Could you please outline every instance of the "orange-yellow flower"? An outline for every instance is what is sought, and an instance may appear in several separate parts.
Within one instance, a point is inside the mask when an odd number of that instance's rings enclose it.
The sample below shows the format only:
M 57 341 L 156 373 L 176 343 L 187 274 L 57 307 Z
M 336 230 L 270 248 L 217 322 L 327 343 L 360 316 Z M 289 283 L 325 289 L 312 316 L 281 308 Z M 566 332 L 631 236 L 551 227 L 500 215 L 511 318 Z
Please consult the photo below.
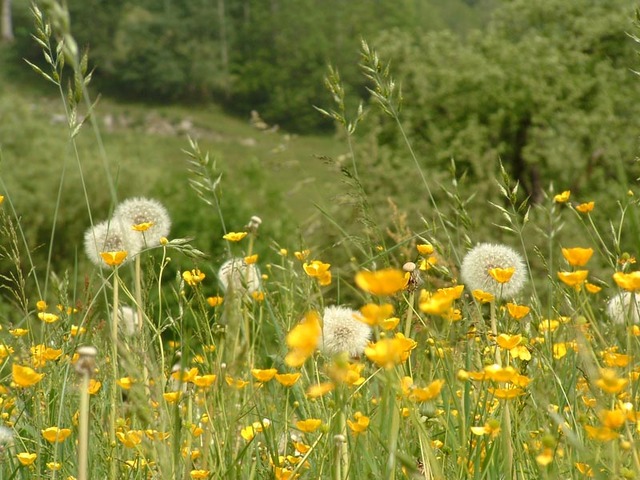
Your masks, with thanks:
M 296 428 L 301 431 L 308 433 L 313 432 L 319 428 L 322 423 L 323 422 L 319 419 L 310 418 L 305 420 L 300 420 L 296 422 Z
M 384 338 L 374 343 L 365 348 L 365 355 L 373 362 L 377 365 L 384 368 L 391 368 L 395 365 L 402 363 L 408 359 L 411 351 L 417 346 L 416 342 L 406 337 L 398 332 L 394 338 Z
M 289 387 L 295 384 L 299 379 L 301 375 L 300 373 L 287 373 L 283 374 L 275 374 L 275 378 L 277 382 L 286 387 Z
M 100 389 L 102 385 L 101 382 L 94 379 L 90 379 L 87 391 L 90 395 L 95 395 Z
M 189 285 L 193 287 L 203 281 L 206 275 L 198 269 L 194 269 L 190 271 L 184 271 L 182 274 L 184 281 Z
M 258 254 L 252 254 L 254 255 L 246 256 L 245 255 L 244 260 L 245 264 L 255 264 L 257 261 L 259 257 Z
M 216 381 L 217 375 L 213 374 L 206 374 L 204 375 L 196 375 L 193 379 L 193 383 L 198 387 L 202 388 L 206 388 L 210 386 Z
M 332 276 L 329 270 L 331 266 L 330 264 L 322 262 L 318 260 L 315 260 L 310 263 L 304 263 L 303 266 L 304 271 L 312 278 L 316 278 L 321 286 L 327 286 L 331 284 Z
M 355 277 L 355 282 L 358 287 L 368 293 L 380 296 L 391 296 L 404 289 L 407 284 L 407 279 L 403 270 L 391 268 L 374 271 L 362 271 L 357 273 Z
M 118 439 L 125 447 L 130 448 L 134 448 L 142 442 L 143 432 L 140 430 L 129 430 L 125 432 L 120 431 L 115 433 Z
M 515 272 L 515 267 L 511 267 L 505 268 L 495 267 L 497 268 L 492 268 L 488 270 L 488 274 L 498 283 L 505 283 L 509 282 Z
M 588 270 L 575 270 L 577 271 L 569 272 L 561 271 L 557 272 L 557 275 L 560 280 L 567 285 L 574 288 L 578 287 L 584 283 L 588 275 Z
M 566 190 L 554 196 L 554 202 L 559 203 L 565 203 L 569 200 L 571 193 L 569 190 Z
M 597 440 L 603 442 L 611 441 L 616 439 L 620 436 L 617 432 L 607 427 L 596 427 L 588 425 L 585 425 L 585 429 L 589 438 Z
M 318 344 L 322 331 L 320 324 L 320 318 L 317 312 L 311 311 L 306 314 L 305 318 L 294 327 L 286 336 L 286 342 L 290 350 L 289 354 L 285 358 L 285 362 L 288 366 L 295 367 L 300 367 L 314 352 Z
M 61 429 L 57 427 L 50 427 L 44 430 L 40 430 L 44 439 L 51 443 L 60 443 L 62 442 L 71 435 L 71 430 L 67 428 Z
M 491 302 L 495 300 L 495 296 L 492 294 L 479 289 L 477 289 L 472 291 L 473 296 L 478 302 L 483 303 L 487 303 Z
M 207 302 L 211 307 L 215 307 L 220 305 L 224 302 L 224 298 L 220 296 L 213 296 L 207 298 Z
M 628 273 L 618 272 L 613 274 L 613 278 L 617 285 L 625 290 L 629 291 L 636 292 L 640 290 L 640 271 L 636 271 Z
M 21 465 L 26 466 L 32 465 L 35 461 L 37 457 L 37 453 L 21 452 L 16 455 L 17 458 Z
M 357 321 L 358 319 L 371 326 L 375 326 L 389 318 L 393 315 L 394 308 L 392 304 L 387 303 L 380 305 L 370 303 L 363 306 L 360 310 L 362 317 L 356 317 Z
M 593 210 L 595 206 L 595 202 L 593 201 L 589 201 L 591 202 L 582 203 L 576 206 L 575 209 L 579 212 L 584 214 L 589 213 Z
M 109 266 L 117 266 L 121 264 L 126 258 L 129 252 L 126 251 L 116 251 L 112 252 L 100 252 L 100 255 L 103 261 Z
M 40 300 L 36 302 L 36 307 L 38 311 L 42 312 L 46 310 L 47 308 L 47 304 L 44 300 Z
M 181 397 L 183 392 L 179 391 L 175 391 L 173 392 L 169 392 L 163 393 L 163 397 L 167 403 L 172 404 L 176 403 Z
M 238 242 L 247 236 L 248 232 L 230 232 L 224 235 L 223 234 L 223 239 L 233 242 Z
M 210 476 L 210 471 L 206 470 L 198 469 L 200 470 L 191 470 L 190 473 L 190 477 L 195 480 L 198 479 L 204 479 Z
M 387 330 L 392 330 L 396 328 L 400 321 L 401 320 L 397 317 L 392 317 L 382 320 L 379 324 L 379 326 L 384 330 L 389 331 Z
M 601 287 L 592 283 L 588 282 L 586 282 L 585 285 L 586 290 L 590 293 L 595 294 L 601 291 L 602 289 Z
M 335 385 L 331 382 L 323 382 L 323 383 L 312 385 L 307 389 L 306 394 L 307 398 L 317 398 L 323 396 L 328 393 L 335 389 Z
M 22 366 L 15 363 L 12 366 L 12 379 L 15 384 L 23 388 L 32 386 L 38 383 L 44 376 L 44 374 L 40 374 L 36 372 L 31 368 L 26 366 Z
M 301 251 L 296 251 L 294 252 L 294 256 L 300 261 L 304 261 L 310 254 L 311 253 L 309 249 L 305 249 Z
M 53 323 L 59 320 L 60 317 L 58 315 L 51 313 L 43 312 L 39 312 L 38 314 L 38 318 L 44 322 L 47 323 Z
M 125 390 L 129 390 L 132 386 L 134 382 L 130 377 L 123 377 L 116 380 L 116 384 L 118 385 Z
M 435 399 L 440 393 L 445 382 L 446 381 L 438 379 L 430 383 L 427 387 L 423 388 L 415 388 L 410 391 L 409 398 L 414 401 L 419 402 L 423 402 Z
M 524 389 L 517 387 L 509 387 L 505 388 L 489 388 L 488 391 L 493 394 L 496 398 L 500 399 L 505 400 L 513 399 L 519 396 L 524 394 Z
M 571 266 L 584 266 L 589 261 L 592 256 L 594 252 L 592 248 L 584 248 L 576 247 L 574 248 L 563 248 L 562 251 L 563 256 Z
M 365 416 L 360 411 L 356 411 L 354 415 L 354 421 L 350 420 L 346 420 L 349 427 L 355 434 L 359 434 L 365 432 L 369 425 L 370 421 L 369 417 Z
M 144 232 L 150 229 L 155 223 L 150 221 L 148 222 L 144 222 L 132 225 L 131 228 L 135 231 L 140 232 Z
M 500 334 L 496 339 L 497 344 L 503 349 L 510 350 L 514 348 L 520 344 L 522 340 L 522 336 L 518 334 L 516 335 Z
M 517 320 L 524 318 L 530 311 L 530 307 L 522 305 L 518 305 L 510 302 L 506 305 L 510 316 Z
M 277 369 L 272 368 L 270 369 L 252 369 L 251 372 L 254 377 L 260 382 L 267 382 L 273 379 L 277 373 Z
M 434 247 L 430 244 L 420 244 L 416 246 L 416 247 L 418 251 L 421 255 L 431 255 L 434 251 Z
M 608 393 L 616 394 L 626 387 L 630 380 L 619 378 L 614 370 L 608 369 L 600 369 L 600 377 L 596 381 L 596 386 L 602 390 Z

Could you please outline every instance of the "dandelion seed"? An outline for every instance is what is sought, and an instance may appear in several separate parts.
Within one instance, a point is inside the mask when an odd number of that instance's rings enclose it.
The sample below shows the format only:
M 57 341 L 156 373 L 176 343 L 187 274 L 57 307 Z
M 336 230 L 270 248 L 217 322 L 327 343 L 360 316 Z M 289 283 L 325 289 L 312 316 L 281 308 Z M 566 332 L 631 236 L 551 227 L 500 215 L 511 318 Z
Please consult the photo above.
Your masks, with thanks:
M 161 238 L 169 235 L 171 225 L 171 221 L 168 213 L 165 207 L 159 201 L 142 197 L 128 199 L 119 204 L 114 211 L 114 220 L 117 223 L 122 223 L 122 228 L 132 232 L 142 244 L 151 247 L 159 244 Z
M 371 335 L 371 328 L 364 322 L 360 313 L 354 310 L 345 307 L 337 306 L 330 306 L 325 308 L 323 317 L 321 343 L 321 348 L 324 353 L 330 356 L 346 352 L 353 357 L 361 355 L 368 343 Z
M 261 283 L 259 270 L 255 264 L 246 264 L 243 258 L 234 258 L 225 262 L 221 267 L 218 273 L 218 278 L 222 288 L 225 292 L 229 290 L 242 294 L 250 294 L 260 289 Z
M 640 323 L 640 294 L 631 292 L 623 292 L 616 295 L 609 300 L 606 311 L 610 319 L 617 324 L 623 324 L 630 323 L 635 324 Z
M 470 250 L 464 258 L 461 267 L 461 276 L 466 285 L 472 290 L 480 290 L 498 297 L 512 298 L 522 290 L 527 278 L 527 269 L 524 261 L 520 254 L 508 246 L 485 243 L 481 243 Z M 490 271 L 497 268 L 505 270 L 514 269 L 513 273 L 509 279 L 503 282 L 499 282 L 491 276 Z M 505 278 L 501 275 L 501 279 Z
M 96 225 L 85 232 L 84 240 L 85 246 L 85 251 L 90 260 L 96 265 L 103 268 L 109 265 L 101 254 L 113 252 L 115 261 L 117 253 L 126 252 L 127 256 L 121 262 L 126 262 L 130 260 L 138 254 L 142 246 L 140 238 L 135 237 L 131 231 L 125 230 L 121 227 L 121 222 L 115 221 L 106 221 Z M 107 260 L 111 260 L 108 255 Z

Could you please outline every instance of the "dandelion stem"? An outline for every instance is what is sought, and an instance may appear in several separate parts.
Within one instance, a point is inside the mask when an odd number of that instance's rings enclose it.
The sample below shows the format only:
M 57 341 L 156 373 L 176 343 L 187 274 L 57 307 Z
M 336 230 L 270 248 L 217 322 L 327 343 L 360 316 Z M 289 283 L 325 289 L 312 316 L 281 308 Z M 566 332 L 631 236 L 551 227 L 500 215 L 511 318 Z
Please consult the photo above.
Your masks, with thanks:
M 78 480 L 87 480 L 88 462 L 89 425 L 89 396 L 90 372 L 87 371 L 82 373 L 82 378 L 80 396 L 79 422 L 78 469 Z
M 116 406 L 117 398 L 117 386 L 116 381 L 118 377 L 118 321 L 119 285 L 118 268 L 116 267 L 113 273 L 113 294 L 112 315 L 111 334 L 112 352 L 111 356 L 112 370 L 111 407 L 110 414 L 110 428 L 109 435 L 111 451 L 110 473 L 109 480 L 116 480 L 117 476 L 115 459 L 116 443 L 116 426 L 117 410 Z

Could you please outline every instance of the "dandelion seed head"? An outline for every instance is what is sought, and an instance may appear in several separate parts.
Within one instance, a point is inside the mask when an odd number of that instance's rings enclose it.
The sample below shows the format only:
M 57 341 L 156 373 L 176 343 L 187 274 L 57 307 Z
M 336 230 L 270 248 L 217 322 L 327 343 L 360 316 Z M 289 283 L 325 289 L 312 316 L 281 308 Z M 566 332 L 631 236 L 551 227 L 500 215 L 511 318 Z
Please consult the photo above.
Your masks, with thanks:
M 362 315 L 356 311 L 345 307 L 337 306 L 330 306 L 325 308 L 323 319 L 323 323 L 321 340 L 321 348 L 324 353 L 331 356 L 345 352 L 354 357 L 362 354 L 369 341 L 371 334 L 371 329 L 367 324 L 357 319 Z
M 0 449 L 7 446 L 11 445 L 11 444 L 13 440 L 13 431 L 6 427 L 0 426 Z
M 119 307 L 119 324 L 121 328 L 123 333 L 127 336 L 132 336 L 136 333 L 138 324 L 138 316 L 136 310 L 129 306 L 123 305 Z
M 136 237 L 129 231 L 121 227 L 121 222 L 113 221 L 104 221 L 87 230 L 84 237 L 85 251 L 90 260 L 96 265 L 100 267 L 107 267 L 107 263 L 103 259 L 100 254 L 104 252 L 115 252 L 126 251 L 128 254 L 123 263 L 125 263 L 138 254 L 141 248 L 140 238 Z
M 260 289 L 261 281 L 261 276 L 259 270 L 255 264 L 247 264 L 243 258 L 234 258 L 225 262 L 219 270 L 218 275 L 219 282 L 225 292 L 229 290 L 239 293 L 245 294 L 250 294 Z
M 523 258 L 519 253 L 510 247 L 498 244 L 481 243 L 470 250 L 464 258 L 461 267 L 461 277 L 465 285 L 471 290 L 481 290 L 492 294 L 497 297 L 512 298 L 521 291 L 527 279 L 527 268 Z M 495 268 L 516 268 L 512 276 L 506 283 L 499 283 L 490 276 L 489 270 Z
M 123 224 L 123 228 L 131 230 L 134 225 L 148 224 L 152 225 L 144 231 L 134 233 L 143 239 L 147 246 L 154 246 L 159 244 L 161 239 L 169 235 L 171 224 L 171 220 L 166 209 L 159 201 L 142 197 L 128 199 L 119 204 L 114 211 L 114 218 L 120 218 Z
M 607 314 L 615 324 L 625 324 L 628 322 L 634 324 L 640 323 L 640 294 L 629 292 L 622 292 L 610 299 L 607 305 Z

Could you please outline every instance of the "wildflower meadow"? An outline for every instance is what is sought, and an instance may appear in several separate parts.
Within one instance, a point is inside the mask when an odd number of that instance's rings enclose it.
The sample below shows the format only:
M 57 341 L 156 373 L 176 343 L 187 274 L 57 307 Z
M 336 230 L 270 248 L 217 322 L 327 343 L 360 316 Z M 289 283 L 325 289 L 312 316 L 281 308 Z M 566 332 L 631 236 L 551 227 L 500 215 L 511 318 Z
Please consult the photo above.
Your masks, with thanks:
M 172 206 L 161 197 L 121 196 L 114 177 L 104 175 L 112 200 L 108 216 L 92 210 L 92 193 L 81 184 L 64 187 L 82 189 L 89 221 L 65 272 L 33 262 L 10 184 L 0 183 L 0 257 L 12 266 L 1 274 L 2 291 L 12 309 L 0 321 L 0 480 L 174 479 L 441 479 L 640 479 L 640 270 L 635 260 L 640 250 L 625 250 L 640 218 L 636 184 L 610 195 L 610 206 L 566 185 L 547 185 L 541 200 L 533 202 L 502 166 L 492 175 L 499 200 L 475 207 L 493 221 L 476 230 L 466 208 L 473 203 L 449 192 L 446 206 L 404 128 L 402 104 L 408 102 L 394 78 L 393 65 L 363 40 L 359 68 L 368 83 L 372 103 L 400 135 L 423 214 L 418 228 L 399 228 L 391 233 L 372 223 L 346 226 L 327 214 L 327 223 L 339 240 L 327 247 L 320 229 L 314 238 L 287 231 L 277 238 L 264 233 L 271 219 L 259 216 L 262 199 L 249 196 L 257 215 L 225 219 L 222 208 L 225 180 L 212 157 L 194 138 L 184 139 L 184 178 L 173 179 L 197 194 L 199 202 L 188 207 L 217 218 L 218 231 L 201 231 L 221 245 L 222 256 L 201 250 L 172 223 Z M 84 163 L 76 148 L 78 133 L 88 131 L 103 141 L 93 112 L 101 108 L 90 96 L 91 73 L 86 55 L 76 46 L 64 5 L 46 1 L 47 8 L 31 7 L 36 26 L 34 36 L 48 64 L 47 70 L 31 65 L 39 77 L 58 92 L 66 113 L 69 149 L 80 173 Z M 334 106 L 316 109 L 339 126 L 350 153 L 345 168 L 364 217 L 371 206 L 362 180 L 369 172 L 359 168 L 357 132 L 367 120 L 363 106 L 350 113 L 338 72 L 330 69 L 326 83 Z M 397 204 L 394 216 L 398 223 L 412 206 Z M 51 235 L 49 260 L 56 248 L 55 230 Z

